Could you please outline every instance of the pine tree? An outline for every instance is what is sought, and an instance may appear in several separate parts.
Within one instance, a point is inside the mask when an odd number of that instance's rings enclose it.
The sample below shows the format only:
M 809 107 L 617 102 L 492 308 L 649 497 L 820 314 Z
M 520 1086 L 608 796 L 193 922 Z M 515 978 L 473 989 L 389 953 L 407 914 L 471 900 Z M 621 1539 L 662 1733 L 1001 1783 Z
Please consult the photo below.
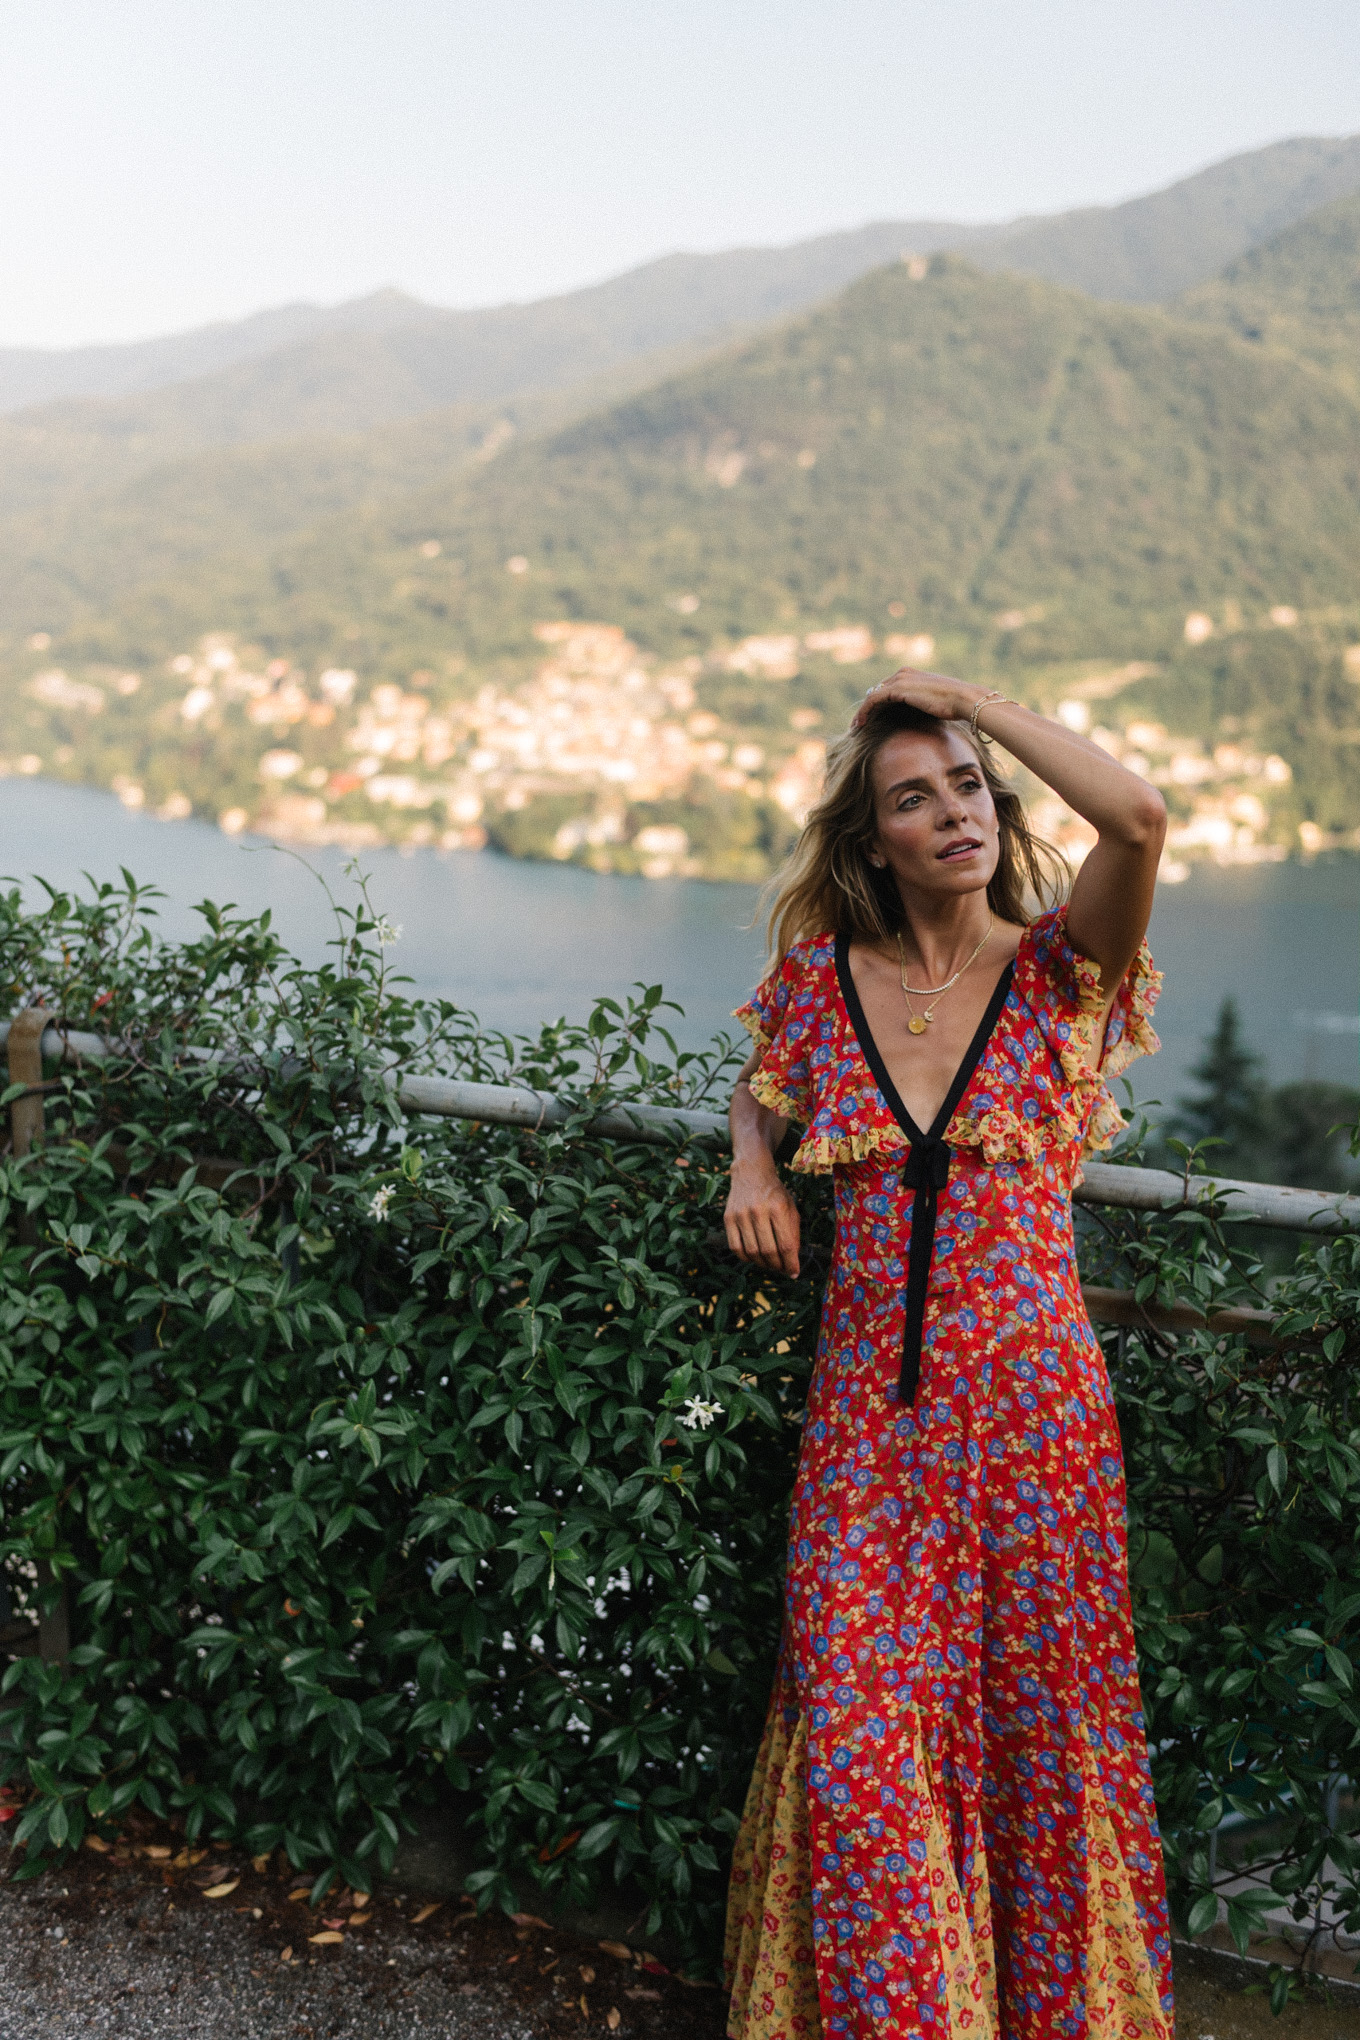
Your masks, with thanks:
M 1267 1093 L 1262 1078 L 1262 1060 L 1245 1044 L 1235 1000 L 1230 995 L 1223 1000 L 1215 1026 L 1190 1074 L 1199 1089 L 1179 1099 L 1170 1131 L 1189 1144 L 1209 1140 L 1224 1143 L 1207 1150 L 1203 1163 L 1213 1174 L 1254 1176 L 1269 1142 Z
M 1271 1181 L 1321 1190 L 1352 1189 L 1360 1172 L 1347 1136 L 1360 1119 L 1360 1093 L 1348 1086 L 1308 1080 L 1279 1087 L 1269 1095 L 1272 1142 Z

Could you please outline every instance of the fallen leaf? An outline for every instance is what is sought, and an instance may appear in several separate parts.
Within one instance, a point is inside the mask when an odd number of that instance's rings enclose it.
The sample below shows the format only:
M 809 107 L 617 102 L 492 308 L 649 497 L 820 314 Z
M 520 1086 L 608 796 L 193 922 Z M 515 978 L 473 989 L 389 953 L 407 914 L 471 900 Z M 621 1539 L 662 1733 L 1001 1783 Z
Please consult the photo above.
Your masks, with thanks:
M 288 1896 L 289 1901 L 310 1901 L 310 1887 L 299 1887 L 290 1892 Z
M 589 2008 L 587 2000 L 584 1994 L 580 1995 L 579 2004 L 583 2017 L 589 2018 Z
M 624 1994 L 627 1998 L 635 2000 L 646 2000 L 660 2002 L 662 1993 L 653 1989 L 639 1986 L 625 1988 Z
M 256 1856 L 251 1859 L 251 1868 L 257 1874 L 263 1874 L 268 1868 L 271 1858 L 270 1852 Z
M 16 1818 L 18 1813 L 18 1808 L 10 1804 L 0 1804 L 0 1825 Z
M 206 1888 L 203 1893 L 204 1897 L 211 1899 L 221 1899 L 233 1892 L 238 1886 L 240 1882 L 239 1877 Z
M 334 1945 L 343 1944 L 344 1936 L 342 1932 L 334 1930 L 327 1930 L 307 1937 L 311 1945 Z
M 111 1845 L 98 1835 L 91 1833 L 85 1837 L 83 1846 L 97 1853 L 104 1854 L 111 1853 Z
M 279 1960 L 286 1962 L 292 1958 L 293 1950 L 291 1943 L 282 1949 Z
M 558 1966 L 561 1957 L 553 1956 L 552 1959 L 545 1964 L 540 1966 L 538 1974 L 542 1975 L 547 1975 Z
M 547 1931 L 549 1924 L 537 1916 L 527 1913 L 514 1913 L 509 1916 L 516 1926 L 523 1927 L 535 1926 Z
M 513 1966 L 520 1958 L 519 1953 L 511 1955 L 505 1959 L 505 1966 Z
M 621 2015 L 616 2007 L 611 2007 L 606 2019 L 606 2024 L 609 2030 L 613 2031 L 617 2029 L 621 2022 Z
M 412 1924 L 419 1924 L 431 1917 L 440 1909 L 440 1901 L 426 1903 L 414 1914 Z
M 669 1975 L 670 1973 L 666 1966 L 650 1955 L 645 1955 L 642 1960 L 641 1966 L 644 1971 L 650 1974 L 661 1975 Z
M 302 1611 L 301 1606 L 295 1603 L 290 1599 L 286 1599 L 284 1603 L 285 1612 L 291 1617 L 297 1617 Z
M 572 1848 L 580 1838 L 582 1831 L 579 1827 L 570 1832 L 555 1845 L 546 1845 L 538 1851 L 538 1860 L 546 1864 L 554 1860 Z
M 326 1928 L 334 1930 L 341 1929 L 345 1924 L 345 1920 L 341 1917 L 323 1919 L 323 1924 Z
M 170 1847 L 163 1845 L 144 1845 L 141 1852 L 145 1857 L 153 1861 L 168 1860 L 174 1854 Z
M 632 1960 L 632 1950 L 625 1945 L 614 1941 L 601 1941 L 597 1944 L 606 1953 L 620 1960 L 628 1962 Z
M 359 1930 L 368 1927 L 371 1923 L 372 1915 L 367 1913 L 361 1914 L 356 1913 L 351 1915 L 350 1922 L 351 1929 Z
M 582 1965 L 579 1972 L 582 1982 L 588 1985 L 596 1981 L 596 1971 L 591 1965 Z

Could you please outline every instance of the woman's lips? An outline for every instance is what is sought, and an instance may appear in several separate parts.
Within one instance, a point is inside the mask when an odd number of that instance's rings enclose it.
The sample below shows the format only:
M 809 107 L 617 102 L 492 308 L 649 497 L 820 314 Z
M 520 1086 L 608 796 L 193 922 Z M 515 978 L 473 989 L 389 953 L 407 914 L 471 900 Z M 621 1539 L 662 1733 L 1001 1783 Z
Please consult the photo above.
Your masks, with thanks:
M 980 850 L 983 845 L 976 839 L 965 839 L 936 854 L 938 862 L 957 859 L 974 853 Z

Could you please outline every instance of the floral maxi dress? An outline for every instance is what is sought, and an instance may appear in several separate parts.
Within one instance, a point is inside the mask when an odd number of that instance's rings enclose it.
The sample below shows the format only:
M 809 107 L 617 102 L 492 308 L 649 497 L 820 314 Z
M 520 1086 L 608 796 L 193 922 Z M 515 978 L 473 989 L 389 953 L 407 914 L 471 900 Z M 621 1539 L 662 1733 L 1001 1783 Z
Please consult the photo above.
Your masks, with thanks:
M 840 937 L 799 942 L 739 1014 L 764 1051 L 751 1088 L 763 1105 L 807 1127 L 793 1166 L 833 1173 L 838 1225 L 792 1505 L 781 1662 L 733 1861 L 727 1947 L 733 2040 L 1172 2040 L 1170 1946 L 1128 1596 L 1122 1458 L 1107 1373 L 1079 1292 L 1070 1200 L 1082 1153 L 1105 1144 L 1121 1122 L 1104 1080 L 1159 1044 L 1148 1020 L 1160 983 L 1144 948 L 1120 990 L 1102 1042 L 1099 972 L 1069 946 L 1063 909 L 1028 926 L 935 1125 L 923 1132 L 907 1116 L 865 1023 Z

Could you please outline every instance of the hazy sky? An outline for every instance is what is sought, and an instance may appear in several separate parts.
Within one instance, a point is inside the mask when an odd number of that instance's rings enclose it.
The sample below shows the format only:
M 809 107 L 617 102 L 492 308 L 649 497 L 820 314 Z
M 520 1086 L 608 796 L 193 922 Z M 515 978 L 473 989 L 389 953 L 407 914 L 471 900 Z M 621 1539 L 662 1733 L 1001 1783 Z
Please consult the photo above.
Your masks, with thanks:
M 1360 130 L 1360 4 L 1355 0 L 474 0 L 0 0 L 0 344 L 55 345 L 168 331 L 299 298 L 334 301 L 392 282 L 434 302 L 467 305 L 538 296 L 600 278 L 669 250 L 785 241 L 875 218 L 987 219 L 1118 199 L 1158 186 L 1220 157 L 1287 136 Z

